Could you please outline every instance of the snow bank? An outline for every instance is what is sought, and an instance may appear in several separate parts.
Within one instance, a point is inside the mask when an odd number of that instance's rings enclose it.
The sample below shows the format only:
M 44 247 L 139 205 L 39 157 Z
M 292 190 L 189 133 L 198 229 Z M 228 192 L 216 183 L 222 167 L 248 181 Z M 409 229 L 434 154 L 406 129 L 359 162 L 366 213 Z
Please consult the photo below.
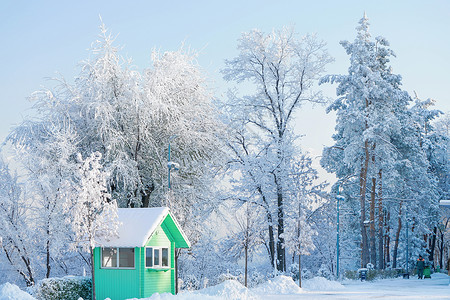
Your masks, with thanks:
M 297 294 L 302 292 L 302 289 L 293 281 L 291 277 L 281 275 L 269 280 L 265 283 L 261 284 L 251 290 L 255 293 L 263 295 L 266 294 L 282 294 L 286 295 L 287 294 Z
M 140 299 L 143 300 L 195 300 L 201 299 L 206 300 L 255 300 L 259 298 L 237 281 L 233 280 L 226 280 L 220 284 L 196 291 L 188 291 L 182 292 L 177 295 L 167 294 L 169 293 L 159 294 L 157 293 L 152 295 L 150 298 Z
M 257 299 L 257 297 L 249 290 L 239 282 L 235 280 L 227 280 L 217 285 L 213 286 L 194 292 L 195 293 L 203 295 L 216 296 L 220 297 L 220 299 L 234 300 L 245 299 Z
M 0 300 L 37 300 L 27 293 L 23 291 L 17 286 L 13 284 L 8 283 L 4 283 L 6 284 L 0 285 Z
M 332 290 L 340 290 L 345 288 L 342 284 L 336 281 L 331 281 L 325 278 L 321 277 L 314 277 L 314 278 L 302 281 L 302 287 L 309 290 L 321 291 Z

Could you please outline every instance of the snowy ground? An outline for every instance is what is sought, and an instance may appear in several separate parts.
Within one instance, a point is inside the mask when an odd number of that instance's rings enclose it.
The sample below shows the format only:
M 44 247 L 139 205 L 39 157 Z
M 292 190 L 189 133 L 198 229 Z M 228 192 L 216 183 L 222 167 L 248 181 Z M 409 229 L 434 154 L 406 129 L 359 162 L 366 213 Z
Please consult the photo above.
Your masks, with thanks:
M 444 274 L 433 274 L 431 279 L 420 280 L 413 278 L 406 280 L 401 278 L 380 280 L 372 282 L 348 281 L 341 283 L 320 278 L 315 278 L 308 280 L 304 280 L 302 289 L 288 277 L 280 276 L 254 288 L 248 289 L 236 281 L 229 280 L 218 285 L 197 291 L 189 292 L 183 292 L 175 296 L 168 294 L 156 294 L 145 300 L 195 300 L 199 299 L 210 300 L 269 300 L 312 299 L 450 299 L 449 277 Z M 33 300 L 34 298 L 22 291 L 17 286 L 7 283 L 0 286 L 0 300 Z
M 176 296 L 168 295 L 154 295 L 148 300 L 180 300 L 203 299 L 217 300 L 222 299 L 230 300 L 251 299 L 265 300 L 316 299 L 450 299 L 450 294 L 449 277 L 444 274 L 433 274 L 431 279 L 427 279 L 419 280 L 413 277 L 408 280 L 400 278 L 379 280 L 372 282 L 346 281 L 341 284 L 337 282 L 329 281 L 323 278 L 316 278 L 304 281 L 303 288 L 299 289 L 296 285 L 290 278 L 282 276 L 262 285 L 252 289 L 247 289 L 238 283 L 231 281 L 225 282 L 217 286 L 194 292 L 188 292 L 182 293 Z

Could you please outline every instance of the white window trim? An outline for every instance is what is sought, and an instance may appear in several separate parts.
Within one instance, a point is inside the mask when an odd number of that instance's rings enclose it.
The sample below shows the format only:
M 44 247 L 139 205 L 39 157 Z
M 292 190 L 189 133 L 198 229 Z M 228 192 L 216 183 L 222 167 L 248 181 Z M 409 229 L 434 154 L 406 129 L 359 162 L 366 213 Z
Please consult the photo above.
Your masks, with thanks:
M 135 248 L 129 247 L 101 247 L 100 250 L 100 268 L 103 269 L 112 269 L 117 270 L 115 269 L 126 270 L 132 270 L 136 269 L 136 263 L 135 259 L 136 253 Z M 134 267 L 119 267 L 119 260 L 120 250 L 118 249 L 134 249 L 134 254 L 133 261 Z M 102 250 L 106 248 L 110 248 L 118 250 L 117 251 L 116 259 L 116 263 L 117 267 L 104 267 L 103 264 L 103 252 Z
M 144 254 L 145 268 L 148 269 L 171 269 L 171 251 L 170 246 L 146 246 L 145 249 Z M 157 266 L 154 265 L 154 261 L 152 261 L 152 266 L 151 267 L 147 266 L 146 261 L 146 253 L 148 248 L 152 248 L 152 260 L 154 259 L 154 250 L 157 249 L 160 251 L 159 260 L 159 265 Z M 168 251 L 168 266 L 162 266 L 162 249 L 167 249 Z

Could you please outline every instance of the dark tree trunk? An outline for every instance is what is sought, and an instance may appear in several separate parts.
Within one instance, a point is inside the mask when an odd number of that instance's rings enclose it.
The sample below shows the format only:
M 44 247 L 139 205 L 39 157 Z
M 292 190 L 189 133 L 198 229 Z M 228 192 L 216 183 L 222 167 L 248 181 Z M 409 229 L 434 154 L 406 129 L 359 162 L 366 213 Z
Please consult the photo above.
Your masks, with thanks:
M 178 260 L 180 253 L 181 250 L 179 249 L 175 249 L 175 260 L 174 258 L 175 266 L 175 294 L 178 294 L 179 287 L 178 286 Z
M 377 256 L 376 249 L 376 241 L 375 220 L 375 212 L 376 190 L 376 178 L 372 177 L 371 195 L 370 206 L 370 257 L 370 261 L 374 266 L 378 265 L 376 263 L 376 257 Z
M 433 232 L 432 241 L 431 243 L 431 247 L 429 257 L 429 261 L 432 262 L 432 267 L 434 268 L 436 264 L 435 265 L 434 259 L 434 255 L 436 244 L 437 228 L 435 225 Z
M 284 243 L 284 239 L 283 235 L 284 231 L 284 216 L 283 195 L 283 191 L 282 184 L 280 180 L 276 174 L 274 174 L 274 181 L 276 185 L 277 189 L 277 257 L 276 266 L 278 271 L 284 272 L 286 269 L 286 263 Z
M 384 234 L 383 229 L 384 216 L 383 211 L 383 203 L 382 198 L 383 200 L 382 187 L 382 171 L 380 168 L 379 172 L 378 193 L 378 252 L 379 258 L 378 262 L 379 262 L 378 268 L 381 269 L 379 270 L 384 269 L 384 247 L 383 243 L 384 239 L 383 238 Z
M 440 240 L 440 250 L 439 248 L 440 252 L 439 263 L 440 268 L 443 268 L 443 260 L 444 244 L 444 235 L 441 231 Z
M 369 261 L 368 240 L 365 223 L 365 203 L 367 182 L 367 175 L 369 160 L 369 145 L 366 139 L 364 146 L 365 158 L 363 163 L 361 167 L 360 176 L 360 206 L 361 210 L 360 215 L 361 244 L 361 267 L 365 267 Z
M 92 284 L 92 299 L 95 300 L 96 300 L 95 285 L 95 273 L 94 256 L 93 249 L 94 248 L 90 247 L 90 252 L 91 266 Z
M 247 282 L 248 266 L 248 248 L 247 244 L 244 248 L 245 252 L 245 271 L 244 284 L 246 288 L 247 286 Z
M 299 265 L 299 286 L 301 289 L 302 285 L 301 270 L 301 254 L 298 255 Z
M 153 181 L 150 185 L 146 186 L 146 190 L 141 192 L 142 202 L 142 207 L 149 207 L 150 197 L 151 193 L 154 191 L 155 187 L 153 183 Z
M 394 242 L 393 255 L 393 268 L 396 268 L 397 266 L 397 258 L 399 239 L 402 226 L 401 218 L 402 206 L 402 202 L 400 202 L 399 212 L 398 223 L 397 229 Z
M 50 241 L 49 239 L 50 235 L 50 231 L 47 227 L 47 242 L 45 252 L 46 250 L 46 262 L 45 260 L 47 267 L 47 272 L 45 274 L 45 278 L 49 278 L 50 276 L 51 267 L 50 264 Z
M 277 251 L 277 270 L 280 271 L 284 272 L 286 269 L 285 252 L 284 243 L 284 239 L 282 235 L 284 232 L 284 221 L 283 202 L 283 198 L 282 191 L 281 187 L 279 187 L 277 195 L 277 204 L 278 208 L 277 212 L 278 222 L 277 232 L 278 230 Z
M 390 211 L 388 211 L 385 220 L 385 225 L 386 229 L 385 236 L 385 266 L 389 266 L 390 264 Z

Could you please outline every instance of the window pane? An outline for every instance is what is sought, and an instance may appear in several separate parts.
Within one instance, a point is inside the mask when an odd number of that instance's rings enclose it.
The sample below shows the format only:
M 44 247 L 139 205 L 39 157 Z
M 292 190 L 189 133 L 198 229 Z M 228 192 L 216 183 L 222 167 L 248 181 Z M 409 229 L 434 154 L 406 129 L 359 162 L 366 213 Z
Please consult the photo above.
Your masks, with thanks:
M 134 248 L 119 248 L 119 267 L 128 268 L 134 268 Z
M 102 253 L 102 267 L 117 267 L 117 248 L 103 248 L 101 249 Z
M 153 248 L 146 248 L 146 267 L 152 267 L 153 265 Z
M 154 249 L 154 264 L 155 266 L 159 266 L 160 265 L 159 260 L 159 249 Z
M 161 249 L 162 265 L 164 267 L 168 267 L 169 265 L 169 255 L 168 248 L 163 248 Z

